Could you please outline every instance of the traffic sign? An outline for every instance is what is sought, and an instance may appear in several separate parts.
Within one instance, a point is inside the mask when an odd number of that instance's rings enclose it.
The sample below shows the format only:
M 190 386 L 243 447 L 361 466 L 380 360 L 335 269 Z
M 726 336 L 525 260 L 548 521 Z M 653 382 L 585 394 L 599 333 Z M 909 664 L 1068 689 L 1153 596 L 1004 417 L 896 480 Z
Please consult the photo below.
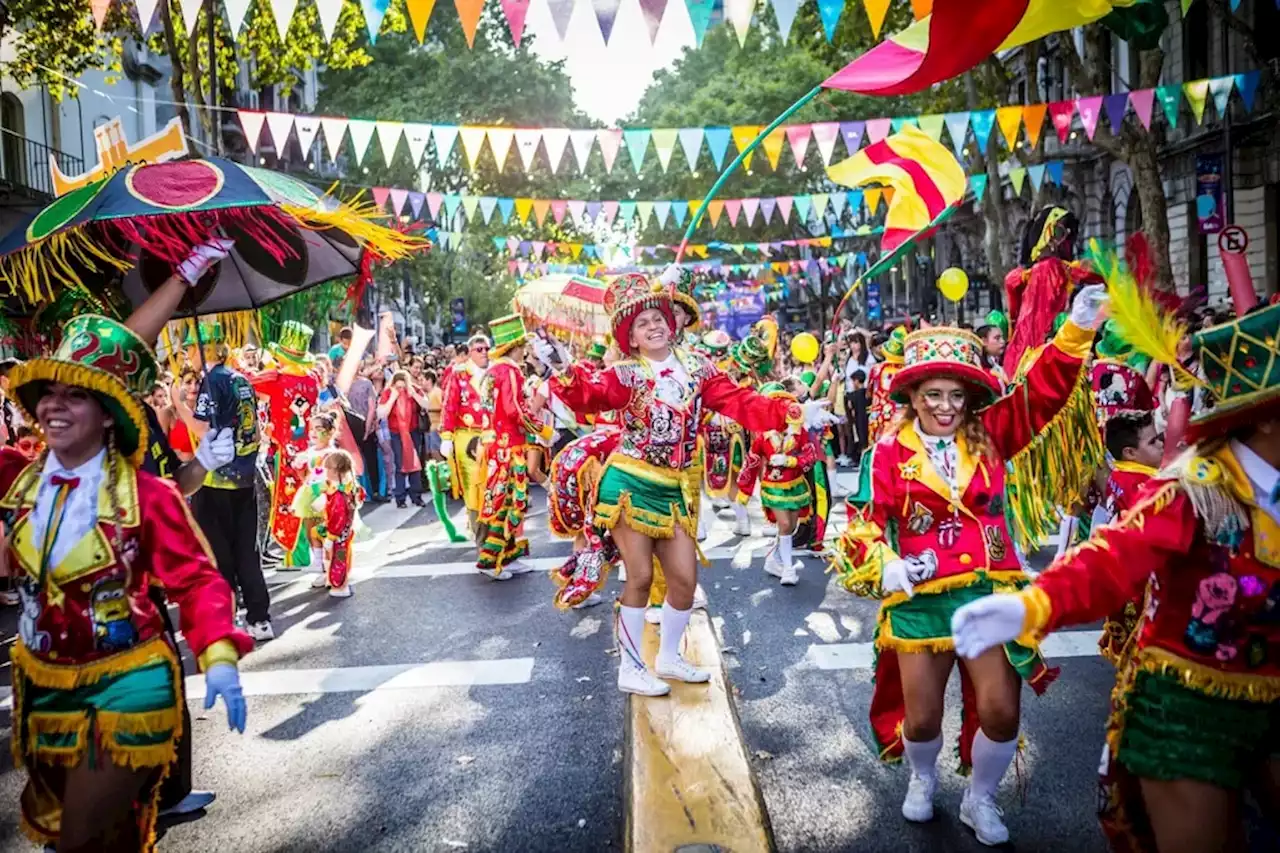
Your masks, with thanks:
M 1247 233 L 1242 227 L 1236 225 L 1227 226 L 1219 235 L 1218 242 L 1220 252 L 1237 255 L 1244 255 L 1250 242 Z

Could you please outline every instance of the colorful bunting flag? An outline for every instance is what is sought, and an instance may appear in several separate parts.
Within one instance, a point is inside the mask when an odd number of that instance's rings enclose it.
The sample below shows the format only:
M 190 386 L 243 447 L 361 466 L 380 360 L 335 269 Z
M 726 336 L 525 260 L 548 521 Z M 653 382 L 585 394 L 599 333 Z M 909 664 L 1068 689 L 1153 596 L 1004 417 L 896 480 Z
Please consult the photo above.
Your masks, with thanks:
M 975 200 L 980 202 L 984 196 L 988 182 L 988 175 L 984 173 L 970 176 L 968 180 L 970 189 L 972 190 Z
M 501 0 L 501 6 L 514 44 L 517 49 L 521 46 L 525 21 L 529 7 L 529 0 Z
M 830 44 L 833 40 L 835 31 L 844 8 L 844 0 L 817 0 L 819 12 L 826 39 Z
M 942 114 L 934 114 L 932 115 L 923 115 L 918 117 L 918 126 L 922 130 L 932 139 L 936 142 L 940 142 L 945 122 L 945 116 Z
M 391 166 L 398 143 L 403 132 L 403 124 L 399 122 L 377 121 L 375 124 L 384 161 L 387 166 Z
M 861 121 L 854 121 L 852 122 L 843 122 L 839 124 L 839 128 L 841 136 L 844 141 L 848 155 L 851 156 L 857 153 L 861 146 L 862 139 L 865 122 Z
M 723 0 L 725 18 L 731 23 L 737 35 L 740 47 L 745 47 L 745 43 L 749 30 L 755 6 L 755 0 Z
M 459 133 L 459 127 L 455 125 L 432 125 L 432 133 L 435 149 L 435 159 L 438 167 L 443 168 L 447 162 L 452 152 Z
M 945 113 L 943 118 L 952 142 L 952 146 L 958 160 L 963 156 L 963 151 L 969 126 L 970 115 L 968 111 Z
M 1234 74 L 1222 77 L 1214 78 L 1209 81 L 1209 90 L 1212 95 L 1217 113 L 1220 119 L 1226 117 L 1231 92 L 1234 85 Z
M 1047 111 L 1047 104 L 1038 104 L 1028 105 L 1023 108 L 1023 121 L 1029 147 L 1034 150 L 1038 145 Z
M 266 114 L 261 112 L 238 110 L 237 114 L 243 128 L 246 141 L 252 153 L 256 154 L 260 137 L 266 118 Z
M 632 128 L 623 131 L 623 135 L 634 170 L 637 175 L 640 173 L 645 154 L 649 146 L 651 130 L 643 128 Z
M 1183 92 L 1190 106 L 1197 125 L 1202 123 L 1209 92 L 1209 80 L 1198 80 L 1189 82 L 1183 84 Z
M 867 119 L 865 126 L 868 144 L 873 144 L 881 141 L 888 136 L 892 128 L 892 119 L 885 118 Z M 850 154 L 855 153 L 856 149 L 850 149 Z
M 409 153 L 411 165 L 416 169 L 422 162 L 425 156 L 426 149 L 431 133 L 431 125 L 416 123 L 408 123 L 403 126 L 403 131 Z
M 1027 172 L 1026 167 L 1016 167 L 1009 170 L 1009 176 L 1015 197 L 1021 196 Z
M 613 27 L 615 23 L 620 6 L 620 0 L 591 0 L 596 19 L 605 44 L 609 43 Z
M 799 8 L 800 0 L 771 0 L 781 38 L 784 46 L 786 45 Z
M 562 43 L 567 37 L 567 30 L 571 19 L 574 6 L 574 0 L 546 0 L 554 25 Z
M 731 137 L 731 129 L 727 127 L 709 127 L 703 132 L 717 170 L 722 169 Z
M 668 171 L 671 158 L 677 142 L 679 131 L 674 128 L 652 129 L 652 141 L 664 174 Z
M 1038 192 L 1043 182 L 1046 171 L 1046 165 L 1042 163 L 1027 167 L 1027 172 L 1032 184 L 1033 192 Z
M 1017 141 L 1023 117 L 1024 107 L 1019 105 L 1001 107 L 996 110 L 996 121 L 1009 150 L 1013 151 L 1017 146 Z
M 974 111 L 970 113 L 970 125 L 973 131 L 977 152 L 983 155 L 988 151 L 989 139 L 995 123 L 995 110 L 983 110 L 981 111 Z
M 1127 92 L 1121 92 L 1108 95 L 1103 98 L 1103 105 L 1114 136 L 1118 136 L 1122 132 L 1124 118 L 1127 111 L 1129 97 Z
M 371 44 L 376 42 L 379 30 L 388 8 L 390 0 L 359 0 L 363 11 Z
M 785 132 L 796 164 L 803 169 L 813 129 L 807 123 L 785 127 Z
M 397 189 L 393 188 L 390 192 L 390 196 L 394 212 L 399 216 L 403 215 L 404 208 L 408 197 L 408 191 L 403 189 Z
M 604 161 L 607 173 L 611 173 L 614 164 L 623 139 L 623 133 L 621 129 L 615 128 L 607 128 L 596 131 L 596 136 Z
M 734 143 L 740 152 L 746 150 L 748 146 L 760 132 L 763 128 L 760 126 L 734 126 L 731 130 Z M 748 153 L 745 157 L 743 163 L 743 168 L 750 170 L 752 157 L 752 153 Z
M 655 43 L 661 22 L 666 9 L 668 0 L 638 0 L 650 37 L 651 45 Z
M 1071 100 L 1048 103 L 1047 108 L 1061 144 L 1066 144 L 1070 133 L 1076 108 L 1075 102 Z
M 690 171 L 697 173 L 697 164 L 702 146 L 703 132 L 701 128 L 681 128 L 678 132 L 679 141 L 684 152 Z
M 474 126 L 462 126 L 459 130 L 462 146 L 468 168 L 474 172 L 477 168 L 480 155 L 486 135 L 486 128 Z
M 1100 114 L 1103 97 L 1099 96 L 1081 97 L 1076 100 L 1076 107 L 1087 137 L 1091 142 L 1094 137 Z
M 376 129 L 376 123 L 370 120 L 348 119 L 348 127 L 356 159 L 357 166 L 362 165 L 363 158 L 367 152 L 368 148 Z
M 874 215 L 877 212 L 883 190 L 878 187 L 871 187 L 863 190 L 866 205 L 869 213 Z
M 1129 101 L 1133 108 L 1134 112 L 1144 129 L 1149 130 L 1151 121 L 1155 97 L 1155 89 L 1141 89 L 1129 93 Z
M 1235 84 L 1246 112 L 1252 113 L 1254 102 L 1260 78 L 1260 70 L 1254 70 L 1249 72 L 1235 75 Z
M 1175 84 L 1167 86 L 1157 87 L 1155 91 L 1170 127 L 1173 128 L 1177 126 L 1178 118 L 1182 95 L 1182 88 Z
M 487 129 L 487 136 L 491 152 L 495 159 L 500 173 L 505 171 L 505 166 L 514 138 L 514 130 L 510 128 L 494 127 Z
M 694 31 L 696 47 L 701 48 L 707 30 L 715 7 L 715 0 L 685 0 L 692 27 Z
M 485 0 L 454 0 L 455 4 L 464 33 L 468 48 L 474 48 L 474 40 L 480 17 L 482 13 Z
M 568 144 L 570 136 L 570 130 L 563 128 L 543 128 L 542 133 L 543 144 L 547 154 L 552 174 L 557 174 L 565 149 Z
M 1052 181 L 1060 186 L 1063 184 L 1064 170 L 1064 165 L 1062 161 L 1051 161 L 1047 164 L 1047 175 Z
M 424 41 L 426 29 L 435 4 L 436 0 L 406 0 L 407 10 L 413 31 L 420 44 Z M 337 5 L 339 12 L 342 5 L 340 1 Z M 331 33 L 326 39 L 331 39 Z
M 768 134 L 762 142 L 762 147 L 772 170 L 776 171 L 780 160 L 780 156 L 785 142 L 785 131 L 780 126 Z

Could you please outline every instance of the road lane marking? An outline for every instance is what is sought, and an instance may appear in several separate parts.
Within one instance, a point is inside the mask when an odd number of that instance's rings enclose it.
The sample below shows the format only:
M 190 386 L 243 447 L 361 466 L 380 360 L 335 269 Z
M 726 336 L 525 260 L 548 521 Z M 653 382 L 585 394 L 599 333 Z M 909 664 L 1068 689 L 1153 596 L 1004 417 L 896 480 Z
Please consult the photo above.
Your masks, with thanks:
M 827 670 L 871 669 L 874 664 L 874 647 L 872 643 L 855 643 L 814 644 L 809 646 L 805 660 L 812 668 Z M 1101 630 L 1085 630 L 1055 633 L 1050 635 L 1041 642 L 1041 651 L 1050 662 L 1057 658 L 1089 657 L 1098 655 L 1098 642 L 1101 635 Z

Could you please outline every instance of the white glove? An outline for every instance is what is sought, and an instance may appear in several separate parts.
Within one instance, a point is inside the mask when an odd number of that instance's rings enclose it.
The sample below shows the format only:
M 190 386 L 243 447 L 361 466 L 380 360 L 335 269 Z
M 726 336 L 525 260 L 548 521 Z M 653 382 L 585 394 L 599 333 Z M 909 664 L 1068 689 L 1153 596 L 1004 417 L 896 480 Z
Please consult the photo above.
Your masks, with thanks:
M 452 462 L 453 458 L 453 451 L 454 447 L 452 439 L 443 439 L 441 443 L 440 450 L 441 455 L 448 461 Z
M 881 589 L 886 595 L 896 592 L 902 592 L 910 596 L 914 594 L 913 586 L 908 575 L 908 565 L 905 560 L 897 559 L 886 564 L 882 572 Z
M 786 467 L 790 458 L 786 454 L 778 453 L 770 456 L 768 460 L 769 465 L 776 467 Z
M 208 430 L 199 443 L 194 455 L 198 463 L 208 471 L 215 471 L 235 459 L 235 445 L 232 431 L 229 427 L 218 430 Z
M 811 400 L 802 404 L 804 415 L 804 424 L 807 429 L 817 429 L 840 422 L 840 418 L 825 410 L 829 404 L 829 400 Z
M 953 614 L 952 628 L 957 654 L 966 659 L 977 658 L 987 650 L 1012 641 L 1021 635 L 1026 615 L 1026 607 L 1021 595 L 1002 593 L 987 596 L 961 607 Z
M 1108 299 L 1105 286 L 1100 284 L 1086 286 L 1078 292 L 1073 301 L 1070 314 L 1070 321 L 1080 328 L 1096 330 L 1100 324 L 1103 317 L 1103 310 Z
M 681 269 L 677 264 L 670 264 L 664 271 L 660 279 L 660 283 L 669 286 L 677 284 L 680 278 Z
M 544 365 L 555 374 L 563 373 L 569 362 L 568 354 L 553 340 L 536 335 L 533 339 L 533 348 L 534 354 L 538 361 Z
M 189 256 L 176 268 L 176 274 L 190 286 L 194 286 L 205 272 L 215 263 L 227 257 L 234 246 L 234 241 L 226 238 L 214 238 L 206 242 L 195 246 Z

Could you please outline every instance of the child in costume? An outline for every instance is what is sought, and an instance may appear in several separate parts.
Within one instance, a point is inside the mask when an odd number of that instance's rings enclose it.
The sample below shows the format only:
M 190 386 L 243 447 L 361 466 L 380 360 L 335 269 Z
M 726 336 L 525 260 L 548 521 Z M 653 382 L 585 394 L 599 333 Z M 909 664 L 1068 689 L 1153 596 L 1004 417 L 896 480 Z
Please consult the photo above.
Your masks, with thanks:
M 606 462 L 597 488 L 596 521 L 610 530 L 628 568 L 616 630 L 621 648 L 618 689 L 647 696 L 665 695 L 670 688 L 647 670 L 639 651 L 655 556 L 662 560 L 668 591 L 661 615 L 661 643 L 656 663 L 657 676 L 697 683 L 710 681 L 710 673 L 692 667 L 680 654 L 681 641 L 691 613 L 696 583 L 696 529 L 701 471 L 697 463 L 697 433 L 705 407 L 757 430 L 783 429 L 789 421 L 802 422 L 805 412 L 794 400 L 766 398 L 738 386 L 702 356 L 671 346 L 676 329 L 670 288 L 636 273 L 616 278 L 605 295 L 616 343 L 628 358 L 599 373 L 577 364 L 567 366 L 567 355 L 549 339 L 535 339 L 535 353 L 558 375 L 558 396 L 573 409 L 584 412 L 622 411 L 622 433 L 617 447 Z
M 309 432 L 310 442 L 308 449 L 295 455 L 291 465 L 305 473 L 305 480 L 296 492 L 290 510 L 299 520 L 313 550 L 322 546 L 322 541 L 316 530 L 321 514 L 316 508 L 317 501 L 321 496 L 325 479 L 324 461 L 326 457 L 336 449 L 334 435 L 337 428 L 336 419 L 333 414 L 326 413 L 313 416 L 310 420 Z M 317 587 L 323 586 L 323 570 L 313 585 Z
M 1280 353 L 1280 306 L 1269 306 L 1195 334 L 1191 340 L 1216 406 L 1190 417 L 1187 451 L 1143 485 L 1117 521 L 1097 530 L 1087 542 L 1066 554 L 1020 593 L 987 596 L 956 611 L 952 624 L 958 654 L 971 659 L 1006 641 L 1034 642 L 1054 631 L 1108 616 L 1138 596 L 1145 596 L 1137 629 L 1118 666 L 1100 776 L 1099 817 L 1116 853 L 1194 853 L 1243 849 L 1240 805 L 1244 791 L 1253 786 L 1266 814 L 1276 815 L 1275 792 L 1280 791 L 1280 645 L 1280 515 L 1275 504 L 1275 485 L 1280 479 Z
M 334 450 L 325 456 L 322 464 L 324 479 L 321 496 L 322 510 L 317 532 L 323 544 L 324 578 L 331 597 L 343 598 L 352 596 L 349 577 L 354 550 L 354 541 L 360 527 L 358 511 L 363 501 L 363 491 L 355 480 L 353 459 L 345 450 Z
M 767 519 L 778 528 L 776 539 L 765 560 L 764 567 L 766 572 L 780 579 L 781 585 L 790 586 L 798 583 L 798 574 L 792 555 L 792 537 L 799 522 L 809 517 L 812 511 L 812 495 L 804 474 L 819 461 L 818 448 L 802 425 L 789 425 L 785 431 L 771 431 L 757 434 L 738 480 L 739 502 L 748 502 L 759 480 L 761 501 Z M 759 391 L 766 397 L 792 397 L 784 383 L 765 383 Z
M 485 428 L 485 413 L 481 386 L 489 361 L 491 345 L 489 338 L 481 332 L 475 332 L 468 341 L 468 357 L 448 368 L 441 380 L 442 400 L 440 435 L 442 440 L 440 452 L 449 464 L 454 497 L 464 500 L 473 529 L 482 506 L 484 475 L 477 467 L 476 459 L 469 455 L 468 449 L 472 441 L 478 439 Z
M 906 757 L 912 772 L 901 813 L 910 822 L 932 820 L 945 688 L 954 661 L 949 619 L 958 606 L 995 590 L 1016 589 L 1027 582 L 1006 519 L 1006 463 L 1035 448 L 1039 433 L 1054 420 L 1080 383 L 1104 294 L 1099 286 L 1081 292 L 1068 322 L 1036 358 L 1023 382 L 1002 398 L 995 377 L 981 365 L 982 343 L 968 331 L 944 327 L 922 329 L 905 336 L 903 364 L 894 377 L 891 392 L 909 413 L 871 449 L 869 501 L 841 539 L 833 566 L 847 590 L 882 600 L 875 635 L 877 662 L 870 721 L 884 758 Z M 984 845 L 1005 843 L 1009 837 L 994 801 L 995 791 L 1017 749 L 1020 677 L 1041 693 L 1054 678 L 1033 643 L 1004 646 L 962 668 L 963 719 L 959 751 L 963 764 L 972 766 L 972 777 L 959 816 Z M 1101 456 L 1101 447 L 1089 448 L 1087 434 L 1074 440 L 1072 454 Z M 1084 420 L 1098 443 L 1091 409 Z
M 47 443 L 34 463 L 9 448 L 0 451 L 0 507 L 8 530 L 8 565 L 18 574 L 22 611 L 12 650 L 13 754 L 29 775 L 21 800 L 22 827 L 36 841 L 66 850 L 152 850 L 157 792 L 172 762 L 182 725 L 180 656 L 165 634 L 163 617 L 147 591 L 152 582 L 160 582 L 179 609 L 182 634 L 206 676 L 206 709 L 223 696 L 232 728 L 243 731 L 246 711 L 235 664 L 254 647 L 252 639 L 233 625 L 234 601 L 230 588 L 215 566 L 208 546 L 175 485 L 138 469 L 146 451 L 147 419 L 128 382 L 148 388 L 156 376 L 156 361 L 147 344 L 115 320 L 86 314 L 69 321 L 54 355 L 26 361 L 9 372 L 12 392 Z
M 890 394 L 894 375 L 902 367 L 903 344 L 908 330 L 903 326 L 895 327 L 881 348 L 881 360 L 872 367 L 866 383 L 869 390 L 867 452 L 896 421 L 901 405 L 894 401 Z

